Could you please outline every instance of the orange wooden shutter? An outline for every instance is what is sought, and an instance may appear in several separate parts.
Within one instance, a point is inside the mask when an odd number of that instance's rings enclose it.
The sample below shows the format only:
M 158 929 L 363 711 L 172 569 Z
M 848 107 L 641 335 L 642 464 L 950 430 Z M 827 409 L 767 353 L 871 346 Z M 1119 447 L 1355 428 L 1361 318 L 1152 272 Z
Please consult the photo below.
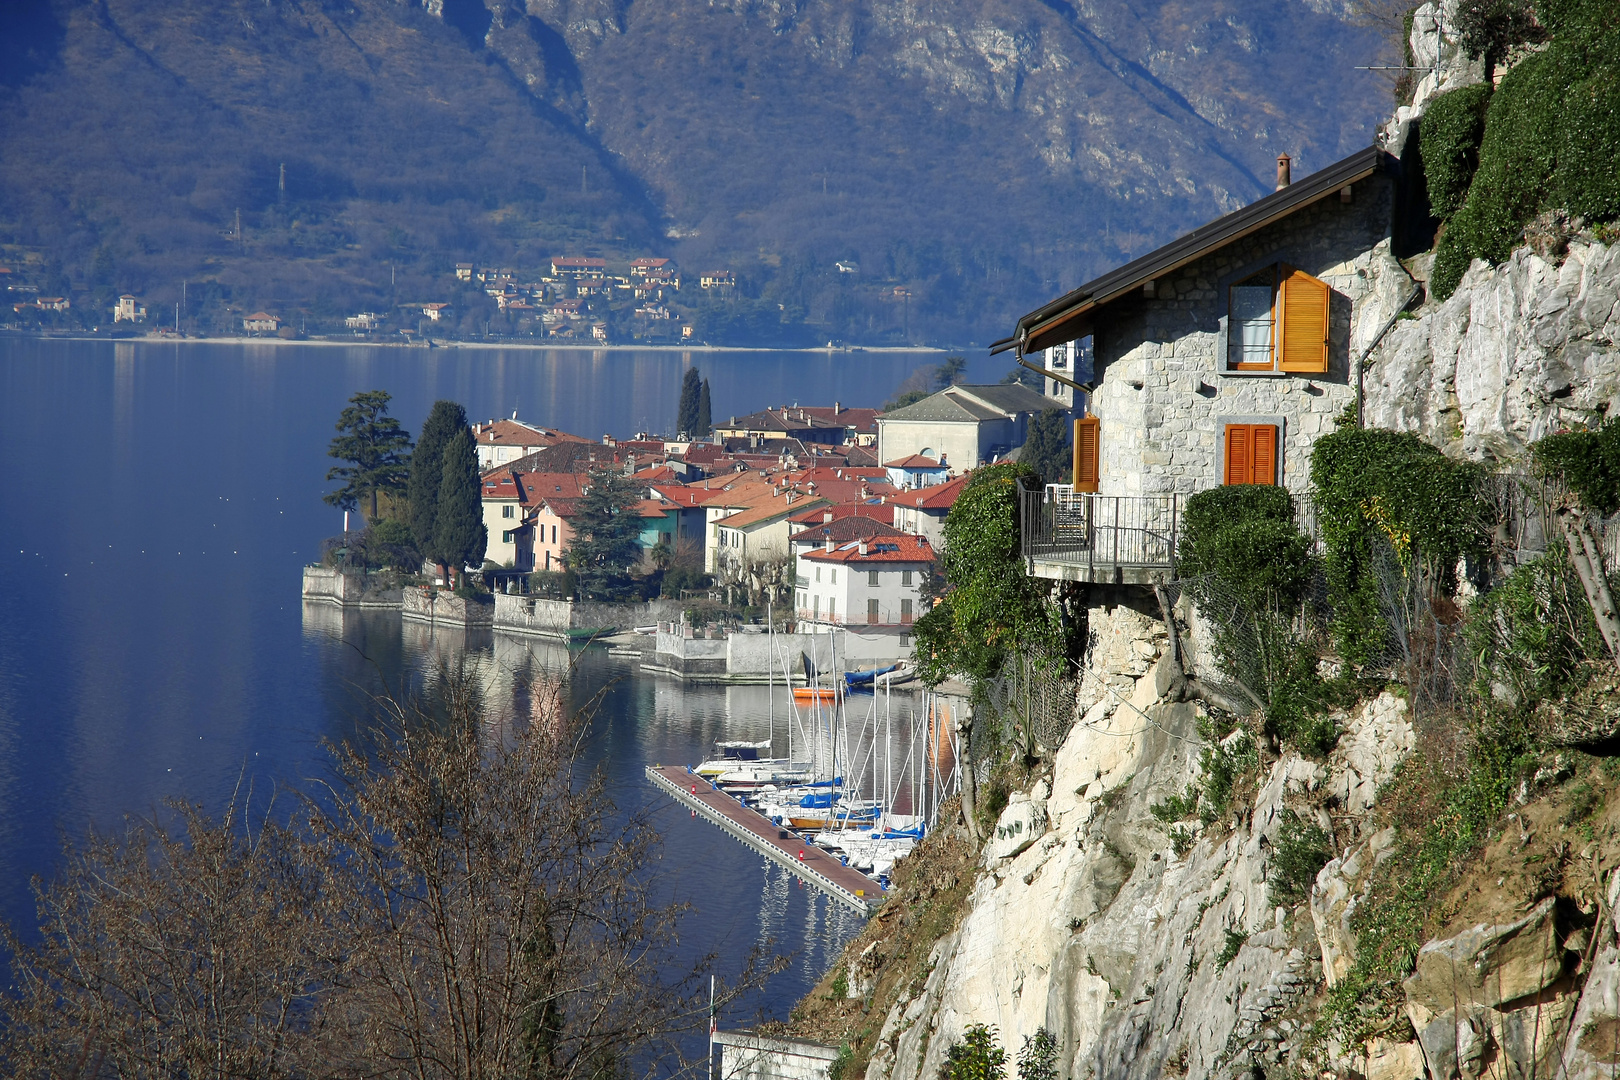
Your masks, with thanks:
M 1253 484 L 1272 485 L 1276 484 L 1276 473 L 1277 427 L 1270 425 L 1254 425 L 1252 429 L 1251 448 L 1251 473 L 1249 482 Z
M 1276 472 L 1278 429 L 1275 425 L 1232 424 L 1225 427 L 1225 483 L 1273 485 L 1277 482 Z
M 1279 336 L 1279 369 L 1286 372 L 1311 373 L 1324 373 L 1328 372 L 1329 289 L 1326 284 L 1301 270 L 1284 267 L 1279 289 L 1278 310 L 1281 322 Z
M 1099 420 L 1095 417 L 1086 417 L 1074 420 L 1073 437 L 1073 484 L 1076 491 L 1085 492 L 1095 492 L 1099 490 L 1100 468 Z
M 1225 484 L 1248 484 L 1251 473 L 1250 448 L 1250 434 L 1253 428 L 1249 425 L 1228 425 L 1226 429 L 1225 450 Z

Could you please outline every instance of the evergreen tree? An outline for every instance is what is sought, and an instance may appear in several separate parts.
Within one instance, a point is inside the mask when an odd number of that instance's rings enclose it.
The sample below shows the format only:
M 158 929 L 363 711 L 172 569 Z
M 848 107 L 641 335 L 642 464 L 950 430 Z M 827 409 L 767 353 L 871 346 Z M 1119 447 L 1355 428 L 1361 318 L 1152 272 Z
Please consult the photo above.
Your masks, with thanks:
M 477 466 L 476 451 L 471 430 L 464 424 L 450 439 L 444 449 L 441 481 L 438 491 L 432 550 L 432 557 L 459 578 L 464 565 L 482 565 L 487 543 L 487 531 L 483 522 L 480 479 Z
M 443 457 L 445 448 L 451 437 L 458 431 L 468 430 L 468 421 L 463 407 L 453 401 L 441 400 L 436 402 L 423 426 L 419 440 L 410 460 L 410 474 L 407 490 L 410 507 L 410 526 L 418 547 L 428 554 L 433 550 L 439 491 L 444 474 Z
M 641 560 L 642 551 L 639 536 L 642 522 L 634 507 L 641 497 L 640 488 L 633 479 L 614 469 L 604 469 L 591 475 L 589 489 L 580 502 L 577 514 L 573 521 L 574 535 L 569 547 L 568 562 L 577 577 L 581 596 L 594 599 L 617 599 L 630 589 L 630 569 Z
M 677 434 L 686 437 L 696 437 L 699 417 L 699 404 L 701 393 L 700 375 L 696 368 L 690 368 L 684 373 L 677 411 Z
M 1063 412 L 1055 408 L 1044 410 L 1032 418 L 1025 443 L 1020 453 L 1019 460 L 1030 467 L 1041 479 L 1042 483 L 1063 483 L 1068 481 L 1072 466 L 1071 454 L 1068 445 L 1067 423 Z
M 701 383 L 695 430 L 693 434 L 698 437 L 707 437 L 713 430 L 709 380 L 705 378 Z
M 965 381 L 966 363 L 965 358 L 960 356 L 949 356 L 936 368 L 935 375 L 937 389 L 941 390 Z
M 406 453 L 410 450 L 410 435 L 386 412 L 391 396 L 383 390 L 357 392 L 341 414 L 336 426 L 339 433 L 332 441 L 327 455 L 352 464 L 331 467 L 325 479 L 345 481 L 344 486 L 322 497 L 328 504 L 347 511 L 358 509 L 361 499 L 369 500 L 368 522 L 375 523 L 378 518 L 378 492 L 401 493 L 405 489 L 408 472 Z

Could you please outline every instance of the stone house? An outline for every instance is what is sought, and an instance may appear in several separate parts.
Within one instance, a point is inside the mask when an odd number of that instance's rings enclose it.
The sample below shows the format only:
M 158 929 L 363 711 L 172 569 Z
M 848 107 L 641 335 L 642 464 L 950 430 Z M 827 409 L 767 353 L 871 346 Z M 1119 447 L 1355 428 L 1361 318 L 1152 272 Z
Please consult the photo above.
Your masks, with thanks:
M 280 323 L 279 317 L 263 312 L 257 312 L 245 317 L 243 321 L 244 331 L 251 333 L 275 333 Z
M 1281 157 L 1277 191 L 1073 290 L 1018 320 L 1015 335 L 992 346 L 992 353 L 1015 349 L 1021 358 L 1054 349 L 1066 350 L 1065 367 L 1080 376 L 1082 417 L 1075 421 L 1075 491 L 1121 496 L 1184 495 L 1225 483 L 1283 484 L 1296 493 L 1307 490 L 1312 442 L 1357 402 L 1360 362 L 1413 297 L 1414 282 L 1398 260 L 1428 247 L 1428 209 L 1396 158 L 1373 146 L 1292 184 L 1288 158 Z M 1077 360 L 1090 352 L 1090 382 Z M 1057 369 L 1050 360 L 1038 365 L 1048 377 Z

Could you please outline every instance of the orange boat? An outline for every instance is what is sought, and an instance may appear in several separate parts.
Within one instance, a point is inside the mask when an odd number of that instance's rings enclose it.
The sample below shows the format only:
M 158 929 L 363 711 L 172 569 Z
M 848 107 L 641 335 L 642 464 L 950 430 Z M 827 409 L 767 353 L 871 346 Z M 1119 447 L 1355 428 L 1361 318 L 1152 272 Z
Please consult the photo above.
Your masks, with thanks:
M 819 702 L 824 703 L 832 703 L 836 701 L 837 693 L 835 688 L 799 687 L 793 687 L 790 692 L 795 703 L 808 704 Z

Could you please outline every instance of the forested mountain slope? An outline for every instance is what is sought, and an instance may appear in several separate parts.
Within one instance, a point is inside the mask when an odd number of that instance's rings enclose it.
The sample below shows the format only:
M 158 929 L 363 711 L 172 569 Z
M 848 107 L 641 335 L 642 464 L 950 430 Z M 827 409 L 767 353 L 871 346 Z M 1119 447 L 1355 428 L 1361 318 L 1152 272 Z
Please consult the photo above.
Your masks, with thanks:
M 1277 152 L 1296 155 L 1298 176 L 1368 143 L 1388 98 L 1382 81 L 1354 66 L 1375 59 L 1378 40 L 1325 4 L 1290 0 L 936 0 L 716 0 L 423 0 L 234 0 L 21 0 L 0 10 L 5 53 L 0 81 L 0 225 L 10 242 L 49 249 L 71 279 L 161 296 L 181 277 L 213 277 L 256 301 L 318 310 L 423 293 L 458 258 L 536 265 L 550 253 L 673 254 L 690 270 L 724 264 L 738 271 L 742 292 L 840 337 L 893 340 L 902 334 L 892 286 L 909 287 L 913 339 L 983 342 L 1018 312 L 1098 270 L 1268 191 Z M 857 261 L 859 274 L 837 274 L 834 260 Z

